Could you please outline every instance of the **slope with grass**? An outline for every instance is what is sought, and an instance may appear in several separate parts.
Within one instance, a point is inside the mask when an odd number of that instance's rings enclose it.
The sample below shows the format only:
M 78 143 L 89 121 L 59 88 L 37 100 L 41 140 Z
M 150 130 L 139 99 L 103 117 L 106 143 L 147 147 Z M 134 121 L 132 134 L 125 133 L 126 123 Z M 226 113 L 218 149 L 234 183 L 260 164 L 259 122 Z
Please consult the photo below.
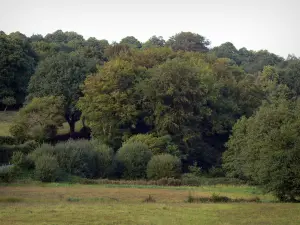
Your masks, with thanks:
M 300 220 L 299 209 L 300 211 L 300 205 L 296 204 L 284 204 L 273 202 L 274 199 L 268 195 L 263 195 L 258 188 L 243 186 L 223 186 L 183 187 L 134 186 L 112 185 L 97 185 L 51 184 L 45 184 L 38 183 L 31 184 L 0 186 L 0 224 L 128 224 L 221 224 L 299 224 Z M 248 198 L 259 197 L 263 203 L 189 203 L 185 200 L 191 192 L 195 196 L 210 196 L 213 192 L 233 198 Z M 150 197 L 151 201 L 146 201 Z

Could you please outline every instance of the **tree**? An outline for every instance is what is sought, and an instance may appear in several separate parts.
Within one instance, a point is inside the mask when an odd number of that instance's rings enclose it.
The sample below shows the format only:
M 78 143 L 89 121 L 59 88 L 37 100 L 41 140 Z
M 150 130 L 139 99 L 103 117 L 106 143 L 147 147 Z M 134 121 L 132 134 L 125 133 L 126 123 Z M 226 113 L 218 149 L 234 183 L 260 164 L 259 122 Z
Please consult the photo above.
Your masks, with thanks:
M 132 48 L 138 48 L 138 49 L 142 47 L 142 46 L 141 42 L 137 40 L 134 36 L 128 36 L 124 38 L 120 41 L 120 44 L 125 44 Z
M 33 139 L 40 141 L 46 140 L 52 138 L 56 135 L 57 128 L 62 125 L 64 121 L 63 100 L 61 97 L 47 96 L 48 97 L 37 98 L 33 98 L 32 101 L 25 106 L 19 111 L 16 119 L 13 125 L 10 130 L 11 134 L 20 140 L 24 140 Z
M 5 112 L 8 106 L 12 106 L 16 104 L 16 102 L 15 98 L 8 96 L 9 97 L 4 97 L 1 101 L 4 106 L 5 104 L 5 108 L 4 110 Z
M 83 82 L 88 74 L 92 73 L 96 71 L 95 61 L 91 59 L 87 59 L 77 54 L 71 54 L 59 53 L 59 54 L 47 58 L 40 63 L 30 81 L 28 91 L 29 89 L 29 94 L 28 99 L 35 97 L 43 97 L 51 95 L 56 96 L 62 96 L 64 99 L 64 112 L 65 118 L 69 125 L 71 135 L 75 130 L 75 124 L 80 118 L 81 112 L 76 108 L 76 104 L 80 96 L 82 96 L 80 86 Z
M 235 124 L 232 135 L 227 144 L 228 148 L 224 154 L 224 166 L 229 176 L 251 180 L 262 186 L 268 192 L 272 192 L 282 201 L 294 201 L 300 197 L 300 169 L 299 165 L 300 159 L 299 137 L 300 133 L 299 126 L 300 121 L 299 116 L 300 105 L 299 102 L 290 101 L 283 98 L 277 98 L 270 103 L 266 103 L 252 116 L 247 119 L 244 117 Z
M 140 68 L 136 67 L 130 62 L 119 59 L 115 59 L 110 61 L 103 66 L 97 74 L 88 77 L 85 81 L 83 91 L 84 96 L 80 98 L 78 106 L 92 130 L 93 136 L 98 137 L 106 142 L 115 146 L 120 146 L 123 138 L 130 133 L 132 128 L 136 125 L 137 115 L 138 117 L 137 101 L 135 93 L 135 85 L 143 72 Z
M 208 46 L 210 45 L 210 41 L 208 40 L 204 37 L 198 34 L 189 32 L 182 32 L 173 36 L 167 41 L 166 45 L 169 46 L 175 51 L 181 50 L 186 51 L 206 52 L 208 51 Z
M 3 33 L 0 37 L 0 99 L 3 99 L 8 96 L 12 97 L 16 100 L 16 104 L 22 104 L 25 98 L 27 86 L 31 75 L 33 74 L 36 62 L 31 48 L 26 40 L 15 37 L 19 35 L 15 35 L 7 36 Z
M 212 52 L 215 53 L 218 58 L 228 58 L 232 60 L 238 65 L 240 65 L 241 62 L 240 62 L 238 50 L 235 47 L 231 42 L 227 42 L 223 44 L 222 44 L 219 46 L 212 49 Z
M 147 41 L 143 44 L 143 47 L 144 49 L 156 47 L 164 47 L 166 42 L 163 38 L 162 36 L 156 37 L 158 36 L 153 35 L 155 36 L 153 36 Z
M 279 79 L 281 83 L 286 84 L 290 89 L 294 91 L 297 96 L 299 96 L 300 94 L 300 59 L 298 59 L 294 57 L 290 57 L 286 62 L 285 60 L 286 65 L 281 68 L 278 68 Z
M 212 74 L 205 70 L 206 63 L 195 65 L 192 60 L 185 60 L 181 58 L 176 58 L 149 70 L 149 78 L 142 83 L 140 87 L 144 97 L 143 101 L 145 110 L 149 112 L 147 120 L 149 120 L 153 127 L 155 132 L 159 135 L 164 135 L 169 134 L 180 149 L 183 156 L 190 153 L 188 152 L 200 143 L 194 141 L 201 139 L 202 135 L 205 130 L 204 119 L 208 117 L 211 113 L 208 103 L 216 93 L 212 85 L 214 81 Z

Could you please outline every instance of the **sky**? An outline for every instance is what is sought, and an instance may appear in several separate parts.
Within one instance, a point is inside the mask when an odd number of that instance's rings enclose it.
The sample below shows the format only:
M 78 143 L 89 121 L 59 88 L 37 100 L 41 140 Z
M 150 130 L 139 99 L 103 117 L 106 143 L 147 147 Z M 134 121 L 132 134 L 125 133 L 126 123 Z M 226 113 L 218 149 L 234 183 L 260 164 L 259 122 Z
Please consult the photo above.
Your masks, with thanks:
M 82 35 L 86 38 L 93 37 L 100 39 L 106 39 L 110 42 L 118 41 L 127 36 L 134 36 L 143 42 L 154 35 L 162 36 L 166 39 L 182 31 L 189 31 L 200 34 L 211 41 L 211 48 L 226 42 L 231 42 L 238 48 L 245 47 L 252 50 L 264 49 L 284 57 L 293 54 L 300 57 L 300 15 L 298 11 L 300 4 L 299 0 L 251 0 L 246 1 L 240 0 L 185 0 L 181 1 L 171 0 L 153 0 L 149 1 L 137 0 L 48 0 L 0 0 L 0 29 L 6 33 L 18 31 L 27 35 L 38 34 L 46 35 L 60 29 L 64 31 L 74 31 Z

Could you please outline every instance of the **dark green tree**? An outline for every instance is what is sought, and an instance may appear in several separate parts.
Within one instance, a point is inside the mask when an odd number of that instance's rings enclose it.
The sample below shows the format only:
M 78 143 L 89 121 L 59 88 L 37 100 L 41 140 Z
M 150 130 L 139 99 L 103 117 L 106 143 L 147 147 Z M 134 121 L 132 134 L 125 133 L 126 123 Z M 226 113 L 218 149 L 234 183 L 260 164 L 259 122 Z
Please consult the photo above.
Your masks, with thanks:
M 63 96 L 64 98 L 65 109 L 64 110 L 65 114 L 65 118 L 68 123 L 70 127 L 70 133 L 73 133 L 75 129 L 75 122 L 79 120 L 81 115 L 80 111 L 76 108 L 76 104 L 80 96 L 82 96 L 80 86 L 83 82 L 87 76 L 87 75 L 96 71 L 95 61 L 93 60 L 87 59 L 77 54 L 71 54 L 59 53 L 59 54 L 49 57 L 42 61 L 38 66 L 35 73 L 32 77 L 29 84 L 29 94 L 28 98 L 30 99 L 33 97 L 42 97 L 51 95 L 56 96 Z
M 186 51 L 205 52 L 209 51 L 208 50 L 208 46 L 210 45 L 210 41 L 208 40 L 204 37 L 198 34 L 189 32 L 182 32 L 173 36 L 167 41 L 166 45 L 169 46 L 175 51 L 181 50 Z

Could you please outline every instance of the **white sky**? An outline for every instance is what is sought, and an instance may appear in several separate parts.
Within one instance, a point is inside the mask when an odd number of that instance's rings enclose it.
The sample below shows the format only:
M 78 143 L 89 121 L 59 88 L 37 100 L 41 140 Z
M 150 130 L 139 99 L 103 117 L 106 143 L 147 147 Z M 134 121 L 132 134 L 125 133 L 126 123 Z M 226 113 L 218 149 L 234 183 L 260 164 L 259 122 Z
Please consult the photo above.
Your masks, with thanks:
M 106 39 L 110 41 L 118 41 L 126 36 L 134 36 L 141 41 L 145 41 L 153 35 L 162 36 L 166 39 L 173 35 L 182 31 L 189 31 L 201 34 L 210 40 L 213 46 L 229 41 L 233 43 L 237 48 L 245 47 L 254 50 L 265 49 L 285 57 L 291 52 L 300 57 L 300 15 L 299 11 L 300 5 L 299 0 L 214 0 L 185 0 L 181 1 L 171 0 L 153 0 L 149 1 L 137 0 L 82 0 L 0 0 L 0 29 L 7 33 L 18 31 L 29 36 L 35 33 L 45 34 L 53 32 L 58 29 L 65 31 L 74 31 L 82 35 L 86 38 L 93 36 L 99 39 Z

